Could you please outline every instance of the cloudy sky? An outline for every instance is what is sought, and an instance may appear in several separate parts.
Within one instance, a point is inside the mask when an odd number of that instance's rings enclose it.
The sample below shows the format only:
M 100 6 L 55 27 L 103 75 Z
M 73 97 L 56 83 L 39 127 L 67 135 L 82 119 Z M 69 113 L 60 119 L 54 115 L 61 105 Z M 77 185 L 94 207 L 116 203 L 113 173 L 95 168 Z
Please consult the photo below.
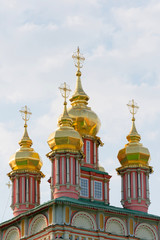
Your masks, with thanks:
M 74 92 L 76 80 L 76 71 L 71 56 L 78 46 L 86 59 L 82 71 L 82 80 L 83 88 L 90 97 L 89 105 L 98 115 L 101 120 L 101 129 L 99 133 L 104 145 L 100 150 L 100 163 L 112 177 L 110 187 L 110 204 L 116 206 L 120 206 L 120 178 L 114 169 L 120 166 L 116 156 L 119 150 L 127 143 L 126 136 L 129 132 L 131 127 L 131 117 L 126 105 L 131 99 L 135 99 L 140 108 L 136 116 L 136 127 L 141 136 L 143 145 L 149 148 L 151 155 L 150 165 L 154 167 L 154 172 L 150 177 L 150 187 L 151 203 L 149 213 L 160 215 L 160 193 L 159 189 L 160 181 L 160 51 L 160 0 L 83 0 L 79 1 L 71 0 L 0 0 L 0 167 L 0 197 L 0 222 L 12 217 L 11 202 L 11 190 L 6 185 L 9 179 L 6 174 L 11 171 L 8 162 L 10 157 L 19 147 L 18 142 L 21 138 L 23 133 L 23 123 L 19 111 L 25 104 L 32 110 L 32 115 L 28 125 L 28 130 L 30 137 L 33 141 L 33 147 L 40 154 L 44 164 L 42 170 L 46 177 L 41 184 L 41 203 L 50 200 L 50 190 L 47 181 L 50 176 L 50 162 L 45 156 L 50 150 L 47 144 L 47 138 L 57 127 L 57 119 L 62 112 L 63 106 L 63 100 L 57 88 L 65 81 Z

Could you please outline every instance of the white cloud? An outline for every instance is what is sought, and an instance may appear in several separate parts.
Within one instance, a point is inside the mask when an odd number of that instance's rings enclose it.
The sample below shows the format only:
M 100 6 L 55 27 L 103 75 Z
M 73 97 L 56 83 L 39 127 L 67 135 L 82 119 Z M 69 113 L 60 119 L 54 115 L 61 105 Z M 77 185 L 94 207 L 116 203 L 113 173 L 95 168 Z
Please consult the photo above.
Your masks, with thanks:
M 11 116 L 7 113 L 26 104 L 33 110 L 33 118 L 29 126 L 29 134 L 33 141 L 35 150 L 40 153 L 44 163 L 43 171 L 49 178 L 50 172 L 50 161 L 44 156 L 49 150 L 47 143 L 48 135 L 57 128 L 57 119 L 63 110 L 63 103 L 58 88 L 63 81 L 67 82 L 73 91 L 75 87 L 75 70 L 71 57 L 73 51 L 79 46 L 86 59 L 82 72 L 82 83 L 86 92 L 90 97 L 89 105 L 100 117 L 102 124 L 100 135 L 105 143 L 104 147 L 100 149 L 100 162 L 113 177 L 111 181 L 111 204 L 119 205 L 120 195 L 119 177 L 114 169 L 120 165 L 116 157 L 119 149 L 123 147 L 127 140 L 125 138 L 131 127 L 131 117 L 126 106 L 129 100 L 134 98 L 141 108 L 136 116 L 137 129 L 141 134 L 143 144 L 149 148 L 152 154 L 152 160 L 151 165 L 155 166 L 154 179 L 158 178 L 159 160 L 159 135 L 160 97 L 159 93 L 160 83 L 159 57 L 160 47 L 160 32 L 159 28 L 160 16 L 160 6 L 159 1 L 123 1 L 86 0 L 77 2 L 72 0 L 66 1 L 37 0 L 33 1 L 7 0 L 0 2 L 0 13 L 1 17 L 0 30 L 0 109 L 3 115 L 0 126 L 0 149 L 1 163 L 4 167 L 3 175 L 9 170 L 8 161 L 10 155 L 15 152 L 18 147 L 18 138 L 22 134 L 18 127 L 21 123 L 16 121 L 16 113 Z M 47 201 L 50 195 L 49 184 L 42 180 L 42 190 L 46 195 L 42 194 L 42 201 Z M 152 190 L 154 205 L 151 210 L 156 213 L 156 208 L 159 204 L 156 193 Z M 7 201 L 8 193 L 6 189 L 2 205 Z M 4 182 L 8 181 L 5 175 Z M 151 188 L 155 184 L 151 182 Z

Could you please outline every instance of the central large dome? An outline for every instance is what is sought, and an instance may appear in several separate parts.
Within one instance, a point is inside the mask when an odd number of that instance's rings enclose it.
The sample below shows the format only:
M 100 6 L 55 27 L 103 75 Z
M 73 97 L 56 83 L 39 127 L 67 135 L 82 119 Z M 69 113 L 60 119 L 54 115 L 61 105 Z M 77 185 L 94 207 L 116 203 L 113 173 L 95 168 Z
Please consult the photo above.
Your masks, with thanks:
M 73 95 L 70 100 L 72 105 L 71 108 L 68 109 L 68 112 L 73 121 L 73 125 L 76 131 L 77 130 L 80 134 L 82 136 L 96 136 L 100 128 L 101 124 L 99 119 L 97 115 L 94 111 L 92 111 L 90 107 L 87 106 L 89 98 L 87 94 L 83 90 L 80 77 L 81 77 L 81 72 L 79 71 L 78 70 L 76 74 L 77 78 L 76 89 Z

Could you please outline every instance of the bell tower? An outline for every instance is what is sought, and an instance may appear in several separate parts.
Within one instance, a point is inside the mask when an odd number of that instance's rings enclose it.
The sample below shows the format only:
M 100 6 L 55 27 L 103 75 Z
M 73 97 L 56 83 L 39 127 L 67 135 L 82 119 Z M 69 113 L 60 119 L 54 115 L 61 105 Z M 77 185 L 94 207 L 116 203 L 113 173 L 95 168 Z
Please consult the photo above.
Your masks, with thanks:
M 150 204 L 149 187 L 149 176 L 153 171 L 152 167 L 149 165 L 150 155 L 149 150 L 140 143 L 141 137 L 138 133 L 136 129 L 135 122 L 135 115 L 139 107 L 138 107 L 136 103 L 132 100 L 127 104 L 129 108 L 132 115 L 132 127 L 130 132 L 127 138 L 128 142 L 123 149 L 120 150 L 117 156 L 122 167 L 116 168 L 117 172 L 121 177 L 121 194 L 122 192 L 121 201 L 122 205 L 126 208 L 140 211 L 147 212 Z

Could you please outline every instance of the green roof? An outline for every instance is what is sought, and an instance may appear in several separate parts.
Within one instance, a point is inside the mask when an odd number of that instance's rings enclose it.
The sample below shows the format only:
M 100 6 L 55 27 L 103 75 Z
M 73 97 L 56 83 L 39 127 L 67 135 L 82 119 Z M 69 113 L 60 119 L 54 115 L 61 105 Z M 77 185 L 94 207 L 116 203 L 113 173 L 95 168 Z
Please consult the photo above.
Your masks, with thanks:
M 12 221 L 15 221 L 28 216 L 26 215 L 34 214 L 34 212 L 39 211 L 39 212 L 53 204 L 69 204 L 73 205 L 82 206 L 88 208 L 100 210 L 101 209 L 114 213 L 119 213 L 132 216 L 136 216 L 140 217 L 149 218 L 155 220 L 160 220 L 160 216 L 158 216 L 150 214 L 144 212 L 127 209 L 113 206 L 107 205 L 103 202 L 95 201 L 93 201 L 86 199 L 81 198 L 77 200 L 78 199 L 75 199 L 67 197 L 59 197 L 61 198 L 54 199 L 50 201 L 44 203 L 38 206 L 19 215 L 0 224 L 0 228 L 1 227 L 6 224 L 8 224 Z
M 81 166 L 81 170 L 90 172 L 94 172 L 100 174 L 108 175 L 108 173 L 106 172 L 95 169 L 87 167 L 85 167 Z

